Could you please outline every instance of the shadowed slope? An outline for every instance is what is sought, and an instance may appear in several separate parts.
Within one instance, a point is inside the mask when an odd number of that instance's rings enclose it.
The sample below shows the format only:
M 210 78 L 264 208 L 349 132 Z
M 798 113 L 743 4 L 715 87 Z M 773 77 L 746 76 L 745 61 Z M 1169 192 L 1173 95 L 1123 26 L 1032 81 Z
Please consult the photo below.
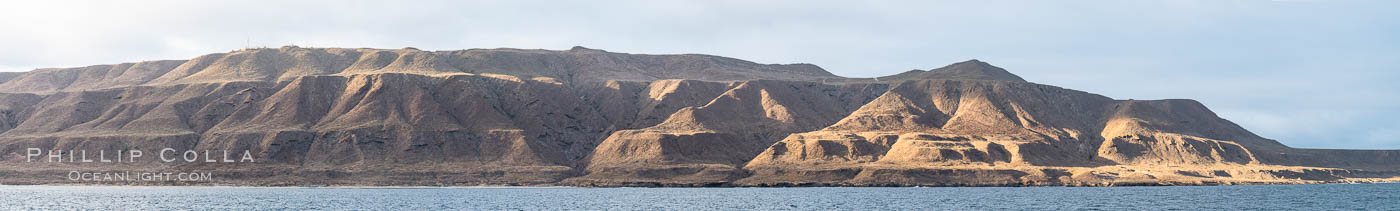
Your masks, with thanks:
M 808 82 L 770 81 L 749 81 L 741 83 L 703 106 L 683 108 L 658 125 L 642 129 L 618 131 L 609 136 L 588 159 L 588 175 L 572 182 L 594 184 L 619 184 L 649 182 L 672 183 L 710 183 L 731 180 L 743 174 L 738 168 L 767 145 L 789 133 L 820 128 L 833 122 L 885 89 L 884 85 L 870 84 L 848 85 L 830 85 Z
M 1400 151 L 1295 149 L 1256 135 L 1216 115 L 1199 102 L 1188 100 L 1123 100 L 1026 81 L 1004 70 L 976 60 L 875 79 L 841 78 L 809 64 L 769 65 L 710 55 L 652 55 L 615 53 L 579 47 L 566 51 L 495 49 L 449 51 L 325 48 L 286 47 L 274 49 L 261 48 L 206 55 L 185 61 L 156 61 L 71 68 L 47 68 L 24 73 L 0 73 L 0 176 L 0 184 L 73 183 L 53 176 L 73 171 L 201 171 L 215 172 L 224 184 L 279 185 L 464 185 L 499 184 L 650 185 L 1108 185 L 1286 183 L 1400 181 Z M 166 163 L 152 159 L 131 163 L 63 163 L 25 162 L 28 148 L 78 153 L 144 149 L 151 158 L 160 149 L 251 153 L 257 163 Z
M 594 85 L 610 80 L 633 81 L 647 81 L 667 79 L 685 79 L 715 81 L 735 81 L 765 79 L 798 80 L 816 80 L 841 78 L 811 64 L 761 64 L 730 58 L 698 54 L 656 55 L 616 53 L 578 47 L 565 51 L 506 49 L 477 49 L 453 51 L 424 51 L 411 48 L 392 50 L 385 49 L 305 48 L 288 46 L 280 48 L 260 48 L 205 55 L 189 60 L 174 60 L 69 68 L 46 68 L 16 75 L 0 75 L 0 87 L 0 93 L 49 93 L 57 91 L 77 91 L 126 87 L 243 81 L 266 82 L 287 82 L 305 76 L 401 73 L 428 75 L 469 73 L 510 75 L 525 79 L 543 78 L 573 85 Z

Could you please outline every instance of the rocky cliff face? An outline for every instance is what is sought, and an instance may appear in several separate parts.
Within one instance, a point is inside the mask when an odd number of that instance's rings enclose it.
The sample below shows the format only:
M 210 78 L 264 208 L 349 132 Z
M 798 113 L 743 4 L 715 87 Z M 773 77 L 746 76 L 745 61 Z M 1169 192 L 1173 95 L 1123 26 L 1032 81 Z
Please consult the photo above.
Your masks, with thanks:
M 917 70 L 875 79 L 840 78 L 810 64 L 770 65 L 708 55 L 644 55 L 615 53 L 578 47 L 567 51 L 492 49 L 446 51 L 288 48 L 250 49 L 174 61 L 156 61 L 0 74 L 0 184 L 77 183 L 63 178 L 69 171 L 214 171 L 217 184 L 276 185 L 446 185 L 519 184 L 724 186 L 849 185 L 1093 185 L 1275 183 L 1395 181 L 1400 174 L 1400 151 L 1295 149 L 1261 137 L 1215 115 L 1201 103 L 1190 100 L 1117 100 L 1089 93 L 1029 82 L 1005 70 L 974 59 L 927 71 Z M 27 161 L 29 147 L 58 152 L 144 150 L 154 157 L 157 149 L 249 152 L 257 162 L 196 162 L 64 163 Z

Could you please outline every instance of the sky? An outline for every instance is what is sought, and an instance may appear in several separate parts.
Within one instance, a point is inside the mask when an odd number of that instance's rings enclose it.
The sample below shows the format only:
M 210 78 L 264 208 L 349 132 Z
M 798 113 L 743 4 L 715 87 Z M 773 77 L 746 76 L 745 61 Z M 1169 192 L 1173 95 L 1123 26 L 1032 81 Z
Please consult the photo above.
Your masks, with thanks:
M 153 60 L 188 59 L 199 55 L 265 46 L 404 48 L 443 50 L 498 47 L 565 50 L 577 45 L 616 52 L 656 54 L 701 53 L 737 58 L 763 63 L 812 63 L 845 77 L 875 77 L 916 69 L 928 69 L 976 58 L 1004 68 L 1032 82 L 1091 92 L 1119 99 L 1155 99 L 1186 98 L 1200 100 L 1219 115 L 1265 137 L 1299 148 L 1400 149 L 1400 44 L 1400 1 L 1289 0 L 957 1 L 345 1 L 58 1 L 0 1 L 0 71 L 26 71 L 43 67 L 69 67 Z

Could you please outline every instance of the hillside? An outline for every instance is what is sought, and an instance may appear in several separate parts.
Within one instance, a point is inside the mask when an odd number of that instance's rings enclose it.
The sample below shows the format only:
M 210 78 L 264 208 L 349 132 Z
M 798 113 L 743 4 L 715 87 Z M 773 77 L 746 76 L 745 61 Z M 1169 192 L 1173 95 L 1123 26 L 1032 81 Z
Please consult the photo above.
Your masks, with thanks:
M 186 60 L 153 61 L 71 68 L 45 68 L 23 73 L 0 73 L 0 183 L 7 184 L 80 183 L 61 177 L 71 171 L 212 171 L 219 179 L 210 183 L 163 182 L 154 185 L 413 185 L 552 184 L 588 186 L 889 186 L 1158 185 L 1356 182 L 1400 181 L 1400 150 L 1296 149 L 1259 136 L 1219 116 L 1194 99 L 1122 100 L 1085 92 L 1029 82 L 1004 69 L 976 60 L 871 79 L 843 78 L 810 64 L 762 64 L 718 56 L 687 54 L 669 55 L 625 54 L 578 47 L 569 50 L 479 49 L 452 51 L 285 47 L 215 53 Z M 149 156 L 142 161 L 105 163 L 26 162 L 29 148 L 75 153 L 144 150 Z M 163 148 L 204 152 L 249 152 L 257 162 L 161 162 L 153 157 Z

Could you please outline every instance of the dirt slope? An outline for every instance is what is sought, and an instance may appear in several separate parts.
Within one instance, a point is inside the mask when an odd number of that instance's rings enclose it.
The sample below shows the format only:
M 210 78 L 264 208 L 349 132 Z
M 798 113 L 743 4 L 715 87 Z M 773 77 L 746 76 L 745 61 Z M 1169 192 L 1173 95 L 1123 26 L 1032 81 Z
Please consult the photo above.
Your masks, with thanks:
M 61 177 L 70 171 L 211 171 L 220 176 L 217 184 L 262 185 L 418 185 L 563 184 L 594 186 L 645 185 L 705 186 L 710 185 L 1094 185 L 1285 183 L 1395 181 L 1400 174 L 1400 151 L 1296 149 L 1259 136 L 1215 115 L 1200 102 L 1189 100 L 1117 100 L 1094 94 L 1029 82 L 1001 68 L 974 59 L 927 71 L 918 70 L 875 79 L 842 78 L 809 64 L 769 65 L 709 55 L 651 55 L 616 53 L 579 47 L 569 50 L 478 49 L 455 51 L 319 48 L 250 49 L 207 55 L 188 60 L 154 61 L 0 74 L 0 184 L 74 183 Z M 24 161 L 27 148 L 61 151 L 176 150 L 251 152 L 257 163 L 170 163 L 149 159 L 133 163 L 53 163 Z
M 757 154 L 762 148 L 791 133 L 821 128 L 837 120 L 885 89 L 883 84 L 828 85 L 814 82 L 771 81 L 762 80 L 742 82 L 702 106 L 680 109 L 659 125 L 640 129 L 616 131 L 601 143 L 587 161 L 587 175 L 570 182 L 600 185 L 631 184 L 647 182 L 670 183 L 680 181 L 688 183 L 720 183 L 742 177 L 745 173 L 738 168 Z

